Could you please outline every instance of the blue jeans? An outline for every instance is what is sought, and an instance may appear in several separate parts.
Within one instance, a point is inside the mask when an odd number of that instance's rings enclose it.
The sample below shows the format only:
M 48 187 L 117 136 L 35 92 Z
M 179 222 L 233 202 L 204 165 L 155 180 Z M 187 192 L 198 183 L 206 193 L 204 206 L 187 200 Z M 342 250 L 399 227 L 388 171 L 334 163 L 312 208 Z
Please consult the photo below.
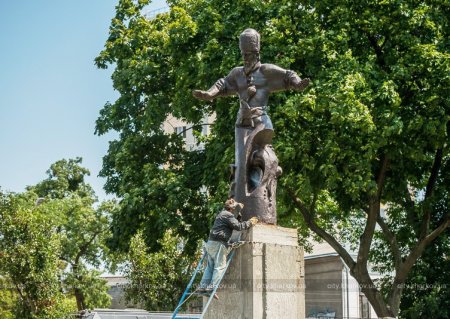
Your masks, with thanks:
M 209 240 L 205 245 L 207 262 L 207 266 L 204 272 L 202 279 L 200 283 L 200 288 L 212 289 L 217 287 L 223 274 L 226 269 L 227 257 L 229 251 L 224 244 L 214 241 Z

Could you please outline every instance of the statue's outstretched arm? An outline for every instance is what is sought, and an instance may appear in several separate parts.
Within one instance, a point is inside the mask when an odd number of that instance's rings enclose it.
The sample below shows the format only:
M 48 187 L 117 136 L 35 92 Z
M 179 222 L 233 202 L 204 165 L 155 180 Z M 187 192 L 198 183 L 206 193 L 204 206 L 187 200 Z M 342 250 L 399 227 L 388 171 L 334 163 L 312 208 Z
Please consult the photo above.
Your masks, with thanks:
M 307 78 L 301 79 L 294 71 L 288 70 L 287 69 L 286 74 L 285 81 L 288 89 L 294 89 L 292 90 L 303 91 L 309 84 L 311 79 Z
M 195 97 L 202 100 L 211 101 L 218 96 L 222 95 L 224 94 L 220 94 L 225 91 L 225 79 L 221 78 L 209 89 L 207 91 L 199 90 L 193 90 L 192 94 Z
M 195 90 L 192 92 L 193 96 L 197 98 L 202 100 L 211 101 L 219 96 L 228 96 L 232 95 L 237 94 L 238 90 L 236 79 L 239 73 L 239 68 L 234 68 L 227 76 L 216 81 L 214 85 L 206 91 L 200 90 Z
M 302 79 L 298 76 L 296 72 L 289 70 L 287 70 L 273 64 L 263 64 L 261 68 L 267 80 L 268 88 L 270 92 L 275 92 L 287 90 L 294 90 L 301 91 L 305 89 L 309 85 L 310 81 L 308 78 Z

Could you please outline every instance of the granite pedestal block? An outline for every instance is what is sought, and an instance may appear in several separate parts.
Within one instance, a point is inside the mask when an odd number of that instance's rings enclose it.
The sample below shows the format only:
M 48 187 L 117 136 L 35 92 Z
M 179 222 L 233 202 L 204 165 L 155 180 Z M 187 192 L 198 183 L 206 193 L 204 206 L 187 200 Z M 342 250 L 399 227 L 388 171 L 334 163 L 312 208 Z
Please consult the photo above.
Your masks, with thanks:
M 205 317 L 207 319 L 305 319 L 304 284 L 304 272 L 303 249 L 298 244 L 297 233 L 295 229 L 284 228 L 272 225 L 255 225 L 254 227 L 243 233 L 241 239 L 247 242 L 237 250 L 218 291 L 219 300 L 212 300 Z

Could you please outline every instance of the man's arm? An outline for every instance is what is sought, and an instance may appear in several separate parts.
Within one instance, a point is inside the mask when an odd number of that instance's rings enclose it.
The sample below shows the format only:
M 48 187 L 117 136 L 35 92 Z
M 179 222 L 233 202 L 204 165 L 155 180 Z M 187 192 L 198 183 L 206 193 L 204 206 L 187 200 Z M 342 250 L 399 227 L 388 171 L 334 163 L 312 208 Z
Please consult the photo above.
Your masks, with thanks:
M 227 218 L 227 222 L 229 226 L 229 227 L 237 231 L 240 231 L 245 230 L 251 227 L 252 225 L 253 224 L 249 221 L 239 222 L 234 216 L 230 216 Z
M 239 231 L 246 230 L 254 225 L 258 222 L 258 218 L 254 217 L 253 217 L 249 220 L 248 221 L 240 222 L 231 214 L 227 219 L 228 226 L 237 231 Z
M 227 77 L 219 79 L 211 88 L 206 91 L 200 90 L 193 90 L 192 94 L 195 97 L 202 100 L 211 101 L 215 98 L 219 96 L 225 96 L 232 95 L 237 93 L 237 87 L 235 77 L 237 68 L 234 68 Z

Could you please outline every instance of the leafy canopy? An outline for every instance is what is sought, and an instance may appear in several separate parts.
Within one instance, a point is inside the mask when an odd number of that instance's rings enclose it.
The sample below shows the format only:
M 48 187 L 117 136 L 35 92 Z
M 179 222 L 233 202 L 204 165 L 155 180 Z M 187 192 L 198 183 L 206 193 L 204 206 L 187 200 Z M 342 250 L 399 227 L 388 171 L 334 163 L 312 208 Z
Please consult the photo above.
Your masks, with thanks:
M 228 180 L 227 167 L 234 161 L 233 129 L 238 103 L 237 98 L 223 98 L 207 105 L 191 97 L 191 89 L 208 87 L 240 63 L 238 36 L 246 27 L 260 30 L 262 61 L 279 65 L 312 79 L 311 89 L 301 94 L 289 93 L 275 94 L 270 98 L 270 112 L 276 133 L 274 145 L 284 171 L 279 183 L 279 223 L 302 228 L 305 224 L 316 234 L 330 243 L 342 257 L 359 283 L 372 288 L 363 290 L 379 316 L 397 316 L 404 283 L 412 267 L 428 245 L 448 228 L 448 213 L 440 214 L 433 204 L 440 200 L 448 200 L 448 185 L 450 110 L 448 93 L 450 85 L 448 4 L 444 1 L 313 1 L 248 1 L 186 0 L 168 1 L 171 11 L 148 20 L 142 13 L 148 1 L 120 0 L 117 6 L 105 47 L 95 61 L 102 69 L 114 64 L 113 86 L 121 94 L 117 101 L 105 105 L 97 121 L 96 132 L 101 135 L 113 129 L 121 134 L 111 144 L 100 175 L 107 177 L 106 190 L 117 195 L 121 200 L 119 209 L 113 218 L 113 247 L 126 250 L 133 236 L 140 230 L 148 247 L 156 249 L 167 228 L 188 239 L 189 248 L 208 232 L 208 220 L 226 196 Z M 162 130 L 162 124 L 170 114 L 197 125 L 204 115 L 215 113 L 216 121 L 202 151 L 186 152 L 180 135 Z M 383 290 L 376 288 L 367 271 L 369 259 L 377 254 L 370 251 L 383 248 L 389 261 L 372 259 L 388 266 L 395 275 Z M 350 240 L 357 252 L 356 260 L 342 247 L 343 240 Z M 388 206 L 386 219 L 379 214 L 382 203 Z M 430 224 L 431 216 L 437 217 L 436 224 Z
M 127 254 L 128 262 L 124 270 L 125 274 L 129 281 L 129 285 L 126 287 L 125 292 L 127 300 L 143 305 L 144 308 L 153 311 L 173 311 L 176 307 L 181 296 L 191 277 L 196 262 L 200 257 L 199 252 L 189 256 L 183 255 L 183 240 L 173 235 L 172 231 L 167 231 L 164 235 L 160 242 L 162 248 L 157 252 L 151 253 L 146 253 L 147 248 L 141 234 L 136 234 L 131 241 L 129 253 Z
M 74 296 L 78 310 L 108 306 L 110 302 L 106 281 L 99 277 L 99 272 L 88 268 L 88 265 L 98 267 L 109 258 L 109 251 L 104 243 L 109 235 L 109 214 L 115 203 L 107 202 L 94 206 L 97 200 L 91 186 L 83 180 L 90 172 L 81 166 L 81 158 L 67 160 L 60 160 L 50 166 L 48 178 L 35 185 L 27 187 L 27 191 L 22 193 L 0 193 L 0 276 L 4 276 L 9 282 L 15 297 L 13 310 L 19 318 L 62 318 L 75 310 Z
M 0 193 L 0 276 L 7 278 L 16 295 L 12 311 L 17 318 L 32 319 L 42 319 L 46 318 L 55 319 L 65 318 L 74 310 L 73 306 L 60 290 L 59 278 L 62 274 L 63 268 L 59 256 L 61 249 L 61 244 L 57 230 L 57 225 L 53 218 L 51 205 L 45 204 L 35 206 L 37 197 L 34 193 L 12 194 L 4 194 Z
M 100 272 L 93 269 L 88 269 L 88 265 L 99 268 L 103 262 L 109 261 L 108 255 L 109 251 L 106 247 L 105 243 L 110 234 L 109 229 L 110 222 L 109 215 L 114 206 L 114 202 L 104 202 L 96 205 L 97 199 L 91 186 L 85 182 L 85 177 L 90 174 L 89 170 L 81 166 L 83 160 L 79 157 L 67 160 L 63 159 L 52 164 L 47 172 L 48 177 L 36 185 L 28 187 L 29 191 L 36 192 L 43 202 L 51 206 L 51 212 L 53 217 L 58 224 L 57 232 L 59 236 L 61 247 L 59 258 L 64 264 L 66 270 L 63 276 L 63 284 L 65 288 L 73 293 L 77 302 L 78 310 L 91 309 L 98 307 L 107 307 L 110 303 L 110 297 L 107 293 L 108 288 L 104 279 L 99 278 Z

